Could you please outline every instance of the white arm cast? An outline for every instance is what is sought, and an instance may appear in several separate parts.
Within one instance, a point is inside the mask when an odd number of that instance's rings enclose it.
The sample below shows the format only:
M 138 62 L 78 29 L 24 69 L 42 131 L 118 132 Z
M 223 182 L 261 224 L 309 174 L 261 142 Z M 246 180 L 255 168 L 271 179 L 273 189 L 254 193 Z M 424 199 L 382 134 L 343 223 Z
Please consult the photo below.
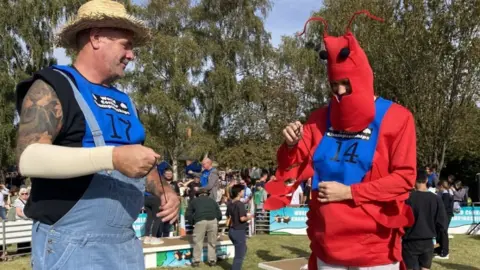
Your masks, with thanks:
M 113 146 L 108 146 L 89 148 L 68 147 L 36 143 L 28 146 L 23 152 L 20 157 L 19 164 L 19 172 L 23 175 L 29 177 L 56 179 L 62 179 L 71 178 L 93 174 L 103 170 L 114 170 L 112 157 L 113 153 Z

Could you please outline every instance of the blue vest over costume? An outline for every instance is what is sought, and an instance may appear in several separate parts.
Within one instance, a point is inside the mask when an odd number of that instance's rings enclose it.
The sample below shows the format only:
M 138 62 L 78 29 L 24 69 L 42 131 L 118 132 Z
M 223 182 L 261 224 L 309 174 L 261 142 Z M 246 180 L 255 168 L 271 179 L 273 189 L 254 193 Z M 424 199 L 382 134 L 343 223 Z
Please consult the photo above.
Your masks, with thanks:
M 73 77 L 79 90 L 98 122 L 105 141 L 106 145 L 114 146 L 138 144 L 142 144 L 145 139 L 145 132 L 144 128 L 136 114 L 136 110 L 128 95 L 120 91 L 113 87 L 108 87 L 92 83 L 88 81 L 74 68 L 70 66 L 59 66 L 57 65 L 52 68 L 66 72 Z M 95 145 L 90 127 L 86 124 L 86 131 L 82 143 L 83 147 L 94 147 Z
M 313 156 L 314 175 L 312 181 L 312 189 L 317 191 L 319 182 L 326 181 L 336 181 L 349 186 L 353 184 L 361 182 L 366 173 L 371 170 L 373 159 L 375 153 L 378 140 L 380 127 L 385 114 L 391 106 L 392 102 L 381 98 L 377 98 L 375 104 L 375 118 L 366 129 L 358 133 L 349 133 L 334 131 L 330 123 L 330 108 L 328 109 L 327 118 L 327 129 L 322 139 Z
M 200 179 L 201 181 L 201 187 L 203 187 L 207 186 L 208 182 L 208 178 L 212 169 L 208 170 L 205 170 L 203 171 Z

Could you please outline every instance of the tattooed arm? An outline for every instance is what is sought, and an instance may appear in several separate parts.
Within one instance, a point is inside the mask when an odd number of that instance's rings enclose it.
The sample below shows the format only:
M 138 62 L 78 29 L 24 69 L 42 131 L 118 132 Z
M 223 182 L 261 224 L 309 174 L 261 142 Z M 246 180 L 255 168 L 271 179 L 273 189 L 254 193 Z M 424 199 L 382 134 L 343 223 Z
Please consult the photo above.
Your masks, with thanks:
M 113 170 L 113 146 L 107 146 L 90 148 L 68 147 L 52 145 L 52 144 L 62 127 L 63 113 L 61 103 L 54 90 L 50 85 L 41 80 L 36 80 L 29 89 L 23 101 L 21 111 L 16 150 L 16 158 L 19 170 L 22 175 L 29 177 L 33 177 L 55 179 L 67 179 L 92 174 L 104 170 Z
M 159 177 L 158 171 L 154 168 L 147 176 L 146 181 L 146 190 L 153 193 L 155 195 L 161 200 L 161 204 L 160 211 L 156 216 L 161 217 L 163 222 L 167 222 L 174 223 L 178 219 L 180 203 L 180 199 L 172 188 L 169 183 Z M 163 187 L 161 186 L 163 182 Z
M 163 179 L 161 179 L 155 167 L 147 176 L 146 181 L 146 191 L 153 194 L 162 199 L 163 194 L 166 192 L 172 191 L 173 193 L 173 190 L 168 182 Z
M 52 144 L 62 126 L 63 112 L 60 102 L 55 92 L 50 85 L 42 80 L 36 80 L 29 89 L 22 103 L 22 108 L 20 114 L 20 121 L 18 131 L 16 151 L 16 160 L 18 165 L 22 153 L 28 145 L 35 143 Z

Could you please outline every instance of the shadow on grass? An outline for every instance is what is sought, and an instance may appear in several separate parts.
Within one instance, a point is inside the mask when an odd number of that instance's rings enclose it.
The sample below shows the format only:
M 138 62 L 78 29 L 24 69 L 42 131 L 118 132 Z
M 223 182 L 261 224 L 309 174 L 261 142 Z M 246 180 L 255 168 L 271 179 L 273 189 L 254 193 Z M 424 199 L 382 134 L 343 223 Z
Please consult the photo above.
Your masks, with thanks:
M 308 259 L 310 255 L 310 253 L 302 249 L 301 249 L 294 247 L 282 245 L 281 247 L 287 250 L 288 250 L 295 255 L 299 257 L 306 257 Z
M 218 266 L 225 270 L 230 270 L 232 266 L 231 262 L 230 264 L 226 259 L 224 260 L 219 260 L 221 259 L 217 260 L 217 266 Z
M 480 270 L 480 268 L 471 266 L 463 265 L 455 263 L 443 262 L 437 260 L 433 261 L 437 264 L 441 265 L 443 267 L 448 269 L 463 270 Z
M 285 257 L 281 257 L 272 255 L 270 251 L 264 250 L 257 250 L 256 253 L 257 256 L 264 261 L 275 261 L 283 259 L 285 259 Z

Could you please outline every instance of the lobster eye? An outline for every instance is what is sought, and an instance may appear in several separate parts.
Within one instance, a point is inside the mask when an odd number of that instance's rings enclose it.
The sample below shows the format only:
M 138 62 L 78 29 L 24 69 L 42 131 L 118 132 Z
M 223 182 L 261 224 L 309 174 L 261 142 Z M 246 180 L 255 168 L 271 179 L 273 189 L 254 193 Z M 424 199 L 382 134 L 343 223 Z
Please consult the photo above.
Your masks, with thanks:
M 327 51 L 323 50 L 322 49 L 319 53 L 320 59 L 325 60 L 329 59 L 328 58 L 328 54 Z
M 339 53 L 339 58 L 341 59 L 345 59 L 349 56 L 350 52 L 349 48 L 347 47 L 344 48 L 343 47 Z

